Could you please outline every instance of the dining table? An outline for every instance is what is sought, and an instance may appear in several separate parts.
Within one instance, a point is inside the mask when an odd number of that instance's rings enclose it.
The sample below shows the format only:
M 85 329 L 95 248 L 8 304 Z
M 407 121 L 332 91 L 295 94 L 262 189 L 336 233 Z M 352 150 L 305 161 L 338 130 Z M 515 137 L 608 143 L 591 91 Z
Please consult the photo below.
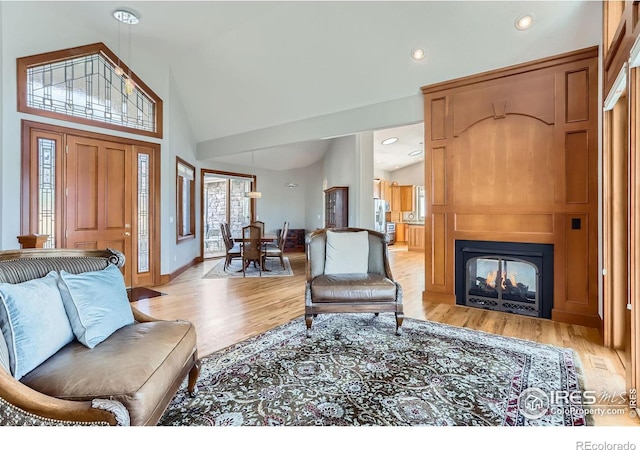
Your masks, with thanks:
M 277 240 L 278 236 L 275 234 L 265 234 L 261 236 L 261 242 L 263 243 L 274 242 Z M 243 242 L 245 239 L 241 236 L 231 236 L 235 243 L 236 242 Z

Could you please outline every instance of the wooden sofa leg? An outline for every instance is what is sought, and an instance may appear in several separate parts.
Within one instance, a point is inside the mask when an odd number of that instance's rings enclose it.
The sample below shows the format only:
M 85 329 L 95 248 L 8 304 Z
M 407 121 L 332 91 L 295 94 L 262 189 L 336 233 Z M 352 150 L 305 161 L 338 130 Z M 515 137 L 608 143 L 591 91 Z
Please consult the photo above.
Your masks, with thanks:
M 305 314 L 306 332 L 307 337 L 311 337 L 311 328 L 313 320 L 314 315 L 310 314 Z
M 396 312 L 395 317 L 396 315 L 396 335 L 401 335 L 401 327 L 404 317 L 404 316 L 403 312 Z
M 188 391 L 191 397 L 196 397 L 198 389 L 197 388 L 196 383 L 199 376 L 201 364 L 200 360 L 198 358 L 189 373 L 188 380 Z

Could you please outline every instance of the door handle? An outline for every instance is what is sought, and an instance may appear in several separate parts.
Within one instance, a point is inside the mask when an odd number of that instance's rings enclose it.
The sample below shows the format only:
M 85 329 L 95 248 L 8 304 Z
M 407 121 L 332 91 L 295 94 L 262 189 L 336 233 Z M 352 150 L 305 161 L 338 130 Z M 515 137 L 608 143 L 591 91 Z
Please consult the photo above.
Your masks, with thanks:
M 121 235 L 126 236 L 127 236 L 127 237 L 131 235 L 131 233 L 129 232 L 125 232 Z

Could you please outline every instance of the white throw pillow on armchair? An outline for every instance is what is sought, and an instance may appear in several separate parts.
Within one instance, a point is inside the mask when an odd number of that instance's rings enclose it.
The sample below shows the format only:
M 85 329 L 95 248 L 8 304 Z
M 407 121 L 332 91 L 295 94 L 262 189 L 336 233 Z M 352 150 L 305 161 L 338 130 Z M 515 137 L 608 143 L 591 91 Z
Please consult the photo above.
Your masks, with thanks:
M 326 237 L 325 274 L 340 274 L 351 273 L 366 274 L 368 271 L 369 247 L 369 239 L 367 231 L 350 232 L 335 232 L 327 230 Z

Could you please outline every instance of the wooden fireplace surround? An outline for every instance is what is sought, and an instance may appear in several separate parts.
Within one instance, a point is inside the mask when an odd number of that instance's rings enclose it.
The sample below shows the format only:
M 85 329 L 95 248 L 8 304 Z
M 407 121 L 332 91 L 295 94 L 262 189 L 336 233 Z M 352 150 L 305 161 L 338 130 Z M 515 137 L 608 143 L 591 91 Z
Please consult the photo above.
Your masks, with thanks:
M 593 47 L 516 66 L 424 87 L 426 212 L 425 231 L 425 283 L 424 300 L 455 304 L 455 243 L 457 239 L 554 244 L 554 278 L 552 320 L 601 328 L 598 310 L 598 47 Z

